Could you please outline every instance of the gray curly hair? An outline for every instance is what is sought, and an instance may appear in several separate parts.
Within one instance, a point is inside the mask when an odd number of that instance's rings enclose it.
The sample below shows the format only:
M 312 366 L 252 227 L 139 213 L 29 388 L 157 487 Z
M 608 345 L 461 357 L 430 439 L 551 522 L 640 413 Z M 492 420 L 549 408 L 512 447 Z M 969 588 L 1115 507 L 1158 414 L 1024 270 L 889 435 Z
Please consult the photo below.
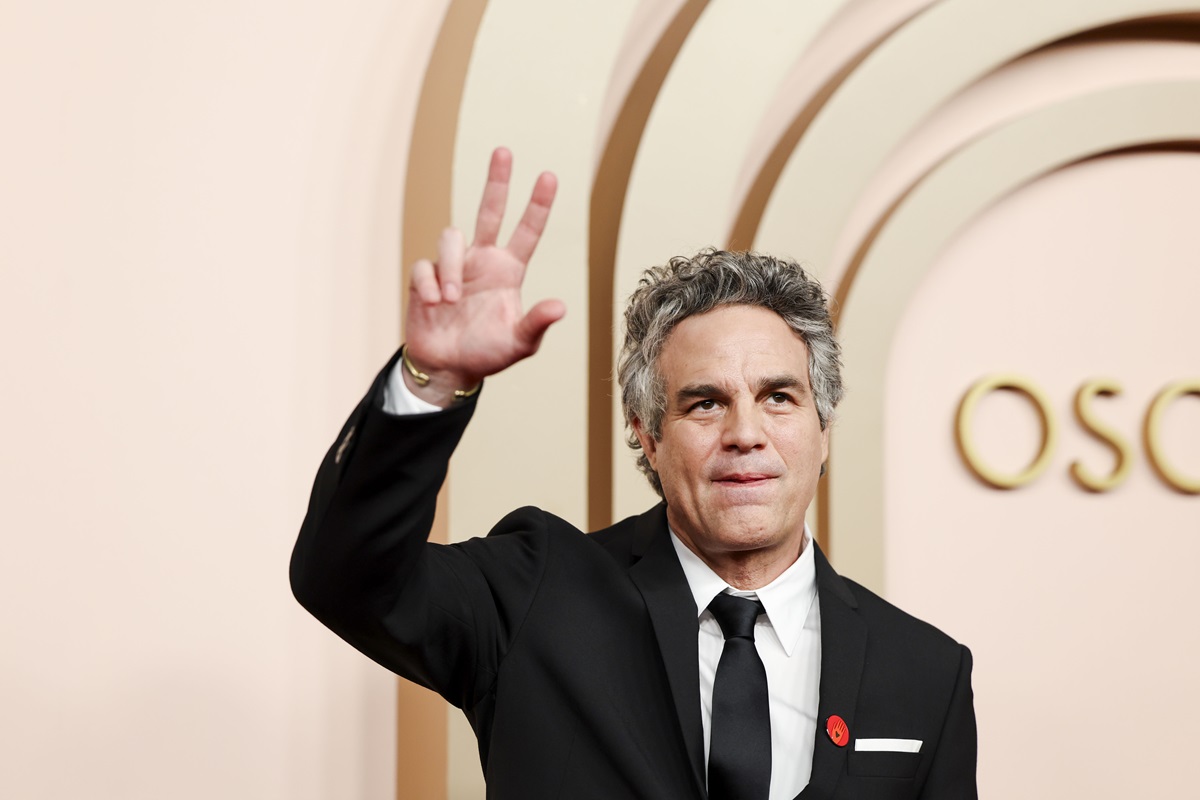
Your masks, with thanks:
M 793 261 L 747 251 L 735 252 L 708 248 L 691 257 L 674 257 L 665 265 L 646 269 L 625 310 L 625 338 L 618 364 L 618 377 L 629 445 L 638 454 L 637 465 L 661 497 L 663 488 L 633 429 L 633 419 L 639 420 L 647 434 L 660 441 L 666 404 L 665 383 L 657 368 L 657 361 L 672 329 L 685 319 L 725 305 L 746 305 L 763 307 L 777 313 L 805 343 L 809 358 L 809 377 L 822 430 L 827 427 L 843 394 L 839 345 L 834 337 L 827 296 L 819 283 Z

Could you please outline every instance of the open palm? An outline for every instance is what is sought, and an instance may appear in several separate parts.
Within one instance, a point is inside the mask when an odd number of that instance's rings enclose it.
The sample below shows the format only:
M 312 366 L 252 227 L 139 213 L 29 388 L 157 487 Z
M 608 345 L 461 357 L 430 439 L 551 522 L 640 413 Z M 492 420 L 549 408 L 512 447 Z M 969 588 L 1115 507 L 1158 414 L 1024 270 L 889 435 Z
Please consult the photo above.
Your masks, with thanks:
M 413 265 L 405 340 L 411 361 L 445 387 L 466 388 L 536 352 L 547 328 L 565 314 L 565 306 L 558 300 L 543 300 L 525 313 L 521 297 L 521 288 L 529 260 L 545 227 L 556 189 L 556 179 L 550 172 L 539 175 L 527 207 L 506 248 L 496 243 L 507 199 L 512 159 L 506 148 L 494 150 L 476 224 L 474 240 L 468 247 L 460 230 L 449 228 L 439 238 L 437 263 L 422 259 Z

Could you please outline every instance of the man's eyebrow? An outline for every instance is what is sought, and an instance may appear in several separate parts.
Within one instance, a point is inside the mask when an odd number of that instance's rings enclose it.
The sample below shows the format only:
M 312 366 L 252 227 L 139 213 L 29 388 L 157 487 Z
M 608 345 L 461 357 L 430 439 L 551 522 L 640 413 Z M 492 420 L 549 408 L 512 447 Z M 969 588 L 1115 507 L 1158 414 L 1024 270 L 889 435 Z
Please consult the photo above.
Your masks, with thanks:
M 807 382 L 792 374 L 781 374 L 783 375 L 768 376 L 759 380 L 758 385 L 758 393 L 761 394 L 786 389 L 796 389 L 806 393 L 810 390 Z
M 682 402 L 690 400 L 706 398 L 723 395 L 723 390 L 715 384 L 707 383 L 690 384 L 680 388 L 675 394 L 675 398 L 676 402 Z

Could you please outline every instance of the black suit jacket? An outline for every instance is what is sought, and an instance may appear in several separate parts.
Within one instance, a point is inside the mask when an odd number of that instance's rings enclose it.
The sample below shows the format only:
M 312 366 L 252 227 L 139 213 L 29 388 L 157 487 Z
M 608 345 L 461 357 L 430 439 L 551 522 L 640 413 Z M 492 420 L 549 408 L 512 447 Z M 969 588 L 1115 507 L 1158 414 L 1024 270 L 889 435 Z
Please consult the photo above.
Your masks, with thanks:
M 390 670 L 432 689 L 463 710 L 476 732 L 490 799 L 693 800 L 706 797 L 698 681 L 697 608 L 668 536 L 664 505 L 589 535 L 540 508 L 524 507 L 503 518 L 486 537 L 446 546 L 426 543 L 450 456 L 474 409 L 473 401 L 433 415 L 395 416 L 382 412 L 382 389 L 390 363 L 346 424 L 320 468 L 291 564 L 292 589 L 302 604 L 345 640 Z M 811 779 L 800 798 L 975 798 L 976 734 L 970 680 L 969 650 L 835 573 L 818 548 L 816 562 L 822 644 L 819 710 Z M 920 753 L 855 752 L 854 738 L 921 739 Z M 825 733 L 825 720 L 836 713 L 848 723 L 852 743 L 838 748 Z

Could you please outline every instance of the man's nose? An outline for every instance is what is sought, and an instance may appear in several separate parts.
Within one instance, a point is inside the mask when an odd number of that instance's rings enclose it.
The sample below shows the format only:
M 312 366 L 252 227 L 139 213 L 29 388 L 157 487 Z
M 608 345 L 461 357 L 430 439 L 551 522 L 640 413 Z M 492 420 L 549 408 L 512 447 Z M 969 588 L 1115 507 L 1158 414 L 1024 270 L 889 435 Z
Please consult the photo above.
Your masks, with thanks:
M 763 412 L 755 403 L 733 403 L 725 414 L 722 435 L 722 445 L 727 449 L 747 451 L 763 447 L 766 443 Z

